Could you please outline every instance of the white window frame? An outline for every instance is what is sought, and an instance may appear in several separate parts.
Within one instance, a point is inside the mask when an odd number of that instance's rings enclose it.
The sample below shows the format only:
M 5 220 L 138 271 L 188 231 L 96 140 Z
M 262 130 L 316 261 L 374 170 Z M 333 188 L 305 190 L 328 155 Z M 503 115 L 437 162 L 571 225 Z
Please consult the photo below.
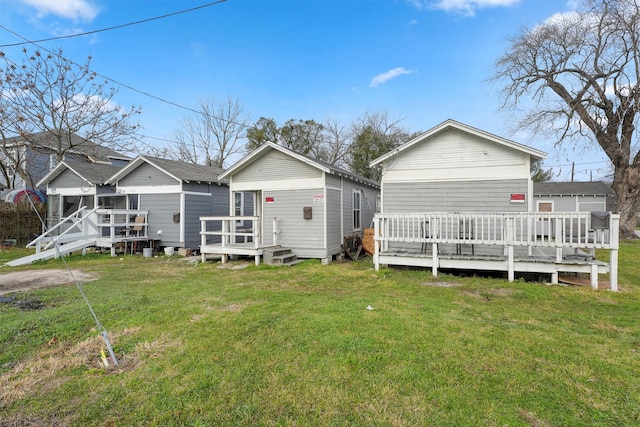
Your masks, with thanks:
M 244 210 L 244 192 L 234 192 L 234 216 L 243 216 Z M 236 224 L 241 226 L 245 225 L 243 220 L 238 220 L 237 219 Z M 239 206 L 237 205 L 238 197 L 240 202 Z
M 353 189 L 352 196 L 352 223 L 354 231 L 360 231 L 362 228 L 362 190 L 358 189 Z

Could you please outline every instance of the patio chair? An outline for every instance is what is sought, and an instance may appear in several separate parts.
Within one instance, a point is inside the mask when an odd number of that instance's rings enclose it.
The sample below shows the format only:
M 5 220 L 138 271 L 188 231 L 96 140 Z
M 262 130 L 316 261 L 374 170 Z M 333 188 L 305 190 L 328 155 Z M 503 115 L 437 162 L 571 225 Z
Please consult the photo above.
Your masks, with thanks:
M 473 218 L 468 220 L 460 220 L 459 223 L 459 230 L 458 228 L 459 239 L 464 240 L 474 240 L 474 234 L 475 226 Z M 462 243 L 458 243 L 456 246 L 456 254 L 461 256 L 462 250 Z M 473 242 L 471 245 L 472 255 L 475 255 L 475 251 Z

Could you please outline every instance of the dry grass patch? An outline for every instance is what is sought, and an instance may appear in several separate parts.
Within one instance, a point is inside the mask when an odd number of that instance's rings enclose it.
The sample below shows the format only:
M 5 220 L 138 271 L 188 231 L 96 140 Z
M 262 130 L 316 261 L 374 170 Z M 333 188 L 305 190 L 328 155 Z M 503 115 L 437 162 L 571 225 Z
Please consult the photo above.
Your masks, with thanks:
M 63 385 L 71 377 L 64 375 L 60 375 L 63 371 L 81 367 L 91 370 L 104 370 L 105 368 L 100 356 L 102 349 L 107 350 L 101 336 L 97 335 L 69 347 L 52 339 L 47 348 L 25 361 L 17 363 L 6 372 L 0 375 L 0 406 L 6 406 L 20 399 L 39 393 L 49 392 Z M 164 351 L 179 344 L 168 339 L 167 335 L 162 335 L 156 339 L 139 343 L 134 347 L 133 353 L 118 356 L 119 365 L 112 365 L 105 371 L 112 374 L 128 371 L 139 365 L 142 360 L 161 357 Z M 128 328 L 110 335 L 110 340 L 114 343 L 124 337 L 131 336 L 141 328 Z

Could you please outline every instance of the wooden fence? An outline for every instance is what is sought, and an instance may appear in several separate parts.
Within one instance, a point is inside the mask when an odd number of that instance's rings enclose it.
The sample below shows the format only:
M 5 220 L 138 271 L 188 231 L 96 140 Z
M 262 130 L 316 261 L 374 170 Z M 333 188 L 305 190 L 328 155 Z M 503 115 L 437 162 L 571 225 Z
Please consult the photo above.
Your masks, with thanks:
M 46 204 L 35 204 L 37 211 L 36 213 L 30 203 L 8 203 L 0 200 L 0 245 L 7 243 L 24 246 L 36 236 L 41 234 L 43 227 L 38 214 L 44 219 L 46 214 Z

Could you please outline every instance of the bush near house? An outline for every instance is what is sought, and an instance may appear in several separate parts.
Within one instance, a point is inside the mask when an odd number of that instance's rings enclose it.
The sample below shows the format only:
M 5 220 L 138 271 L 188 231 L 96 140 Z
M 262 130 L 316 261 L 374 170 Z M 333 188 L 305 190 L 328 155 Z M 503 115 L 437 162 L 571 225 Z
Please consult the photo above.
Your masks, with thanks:
M 37 214 L 29 202 L 9 203 L 0 200 L 0 245 L 14 244 L 23 246 L 33 240 L 33 238 L 42 233 L 42 224 L 40 218 L 44 219 L 46 214 L 46 204 L 35 204 L 37 210 Z

